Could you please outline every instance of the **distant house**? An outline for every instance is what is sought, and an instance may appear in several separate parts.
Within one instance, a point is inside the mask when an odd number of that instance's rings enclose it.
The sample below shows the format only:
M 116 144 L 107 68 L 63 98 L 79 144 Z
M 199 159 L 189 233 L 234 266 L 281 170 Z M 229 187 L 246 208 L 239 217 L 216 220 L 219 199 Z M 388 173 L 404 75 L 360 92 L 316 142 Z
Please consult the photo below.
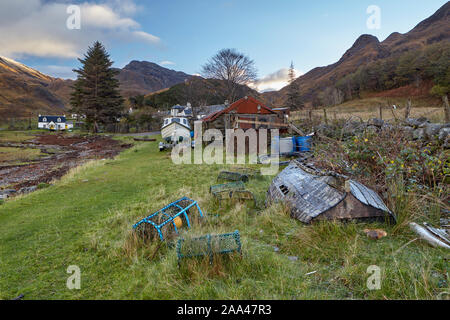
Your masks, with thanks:
M 188 117 L 188 118 L 192 117 L 193 113 L 192 112 L 192 108 L 190 103 L 186 103 L 188 104 L 185 106 L 176 105 L 172 107 L 170 112 L 170 116 L 175 117 Z
M 195 108 L 196 114 L 197 119 L 202 119 L 217 112 L 221 111 L 229 107 L 229 105 L 226 101 L 226 103 L 218 105 L 215 105 L 203 106 Z
M 38 120 L 38 128 L 41 129 L 46 129 L 54 131 L 59 131 L 73 129 L 73 123 L 69 122 L 67 122 L 65 115 L 63 116 L 55 116 L 43 115 L 39 115 Z

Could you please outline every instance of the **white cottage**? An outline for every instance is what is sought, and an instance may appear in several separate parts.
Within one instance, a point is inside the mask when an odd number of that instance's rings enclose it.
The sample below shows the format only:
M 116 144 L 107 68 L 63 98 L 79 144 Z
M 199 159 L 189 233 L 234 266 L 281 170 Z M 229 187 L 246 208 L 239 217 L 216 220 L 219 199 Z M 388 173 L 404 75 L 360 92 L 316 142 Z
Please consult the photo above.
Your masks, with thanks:
M 46 129 L 54 131 L 66 130 L 73 129 L 73 123 L 71 123 L 67 122 L 65 115 L 63 116 L 53 116 L 39 115 L 38 122 L 38 128 L 41 129 Z

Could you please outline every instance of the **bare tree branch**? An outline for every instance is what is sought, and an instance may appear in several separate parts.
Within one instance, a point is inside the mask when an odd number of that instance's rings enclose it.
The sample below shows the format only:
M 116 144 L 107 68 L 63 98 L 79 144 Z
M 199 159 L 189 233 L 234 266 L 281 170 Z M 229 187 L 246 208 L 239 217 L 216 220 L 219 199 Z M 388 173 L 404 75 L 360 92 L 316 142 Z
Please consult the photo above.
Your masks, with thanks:
M 257 78 L 257 72 L 254 61 L 248 57 L 234 49 L 222 49 L 203 66 L 201 73 L 206 78 L 211 78 L 225 81 L 227 85 L 227 91 L 228 100 L 232 103 L 235 99 L 235 92 L 238 85 L 245 85 L 256 80 Z

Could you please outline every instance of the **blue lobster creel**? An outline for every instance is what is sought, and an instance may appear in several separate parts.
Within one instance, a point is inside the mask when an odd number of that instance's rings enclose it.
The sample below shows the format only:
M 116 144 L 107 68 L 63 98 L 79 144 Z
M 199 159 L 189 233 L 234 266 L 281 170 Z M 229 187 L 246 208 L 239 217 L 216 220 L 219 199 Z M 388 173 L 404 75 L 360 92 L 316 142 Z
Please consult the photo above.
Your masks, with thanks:
M 300 152 L 309 152 L 311 149 L 311 137 L 309 136 L 302 137 L 300 136 L 298 137 L 296 137 L 296 150 Z
M 176 218 L 180 219 L 184 217 L 188 227 L 191 228 L 189 217 L 189 209 L 196 207 L 201 217 L 203 217 L 202 212 L 197 202 L 193 200 L 186 197 L 184 197 L 168 205 L 154 213 L 143 219 L 134 225 L 133 226 L 133 230 L 143 226 L 146 227 L 150 226 L 155 229 L 159 236 L 162 242 L 164 241 L 163 230 L 164 227 L 169 228 L 172 224 L 176 233 L 178 234 L 178 230 L 176 224 Z
M 233 252 L 237 252 L 241 253 L 241 244 L 239 231 L 237 229 L 235 232 L 226 234 L 212 235 L 209 234 L 201 237 L 189 239 L 179 239 L 176 246 L 178 261 L 184 258 L 205 256 L 209 256 L 211 264 L 213 259 L 213 254 L 225 254 Z

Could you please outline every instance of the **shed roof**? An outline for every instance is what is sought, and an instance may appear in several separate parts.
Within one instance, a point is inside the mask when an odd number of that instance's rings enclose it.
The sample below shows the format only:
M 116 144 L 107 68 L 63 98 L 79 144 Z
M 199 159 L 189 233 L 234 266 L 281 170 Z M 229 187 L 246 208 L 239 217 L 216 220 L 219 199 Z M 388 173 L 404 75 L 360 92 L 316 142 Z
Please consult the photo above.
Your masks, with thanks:
M 256 99 L 252 97 L 245 97 L 230 105 L 228 108 L 213 113 L 202 119 L 202 121 L 206 122 L 213 121 L 222 114 L 232 113 L 232 112 L 240 114 L 255 114 L 259 113 L 264 114 L 276 114 L 276 112 L 271 109 L 261 102 Z M 261 108 L 258 113 L 258 106 L 262 107 Z

